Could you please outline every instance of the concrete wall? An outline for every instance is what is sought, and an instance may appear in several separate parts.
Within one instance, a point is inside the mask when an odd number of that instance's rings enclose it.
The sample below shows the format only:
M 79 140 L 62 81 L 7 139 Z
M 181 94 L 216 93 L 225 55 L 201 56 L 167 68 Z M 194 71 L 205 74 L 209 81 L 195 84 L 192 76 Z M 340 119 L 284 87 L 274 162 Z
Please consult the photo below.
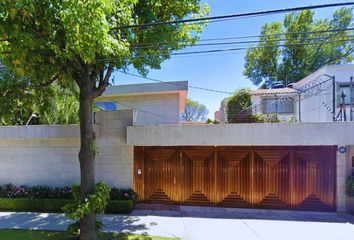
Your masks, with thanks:
M 116 101 L 117 106 L 117 110 L 122 110 L 131 109 L 135 110 L 136 114 L 134 117 L 134 125 L 141 125 L 164 124 L 173 124 L 179 122 L 180 106 L 179 93 L 169 94 L 140 95 L 132 96 L 133 95 L 125 96 L 111 97 L 111 101 L 112 100 Z
M 354 154 L 354 143 L 354 123 L 335 122 L 337 123 L 303 123 L 291 124 L 287 123 L 275 124 L 255 124 L 199 125 L 180 125 L 158 126 L 132 126 L 128 127 L 127 141 L 129 145 L 144 146 L 174 146 L 197 145 L 223 145 L 246 146 L 293 146 L 326 145 L 331 146 L 336 145 L 346 147 L 347 151 L 344 153 L 337 152 L 336 173 L 337 178 L 336 195 L 337 211 L 344 212 L 346 208 L 346 199 L 345 186 L 346 178 L 350 175 L 351 167 L 351 159 Z
M 58 186 L 71 185 L 80 181 L 78 154 L 80 141 L 79 140 L 79 128 L 76 124 L 69 126 L 24 126 L 0 127 L 0 184 L 11 183 L 18 185 L 24 184 L 31 185 L 42 184 L 52 186 Z M 133 148 L 126 145 L 126 125 L 132 125 L 133 112 L 130 109 L 125 111 L 111 112 L 100 112 L 96 114 L 96 119 L 97 123 L 95 127 L 97 138 L 97 146 L 100 153 L 96 156 L 96 181 L 103 180 L 113 186 L 125 188 L 132 187 L 133 152 Z
M 311 123 L 291 124 L 287 123 L 277 124 L 249 124 L 205 125 L 170 125 L 148 126 L 132 126 L 134 113 L 131 109 L 113 112 L 97 112 L 96 119 L 97 146 L 99 153 L 96 159 L 96 181 L 103 180 L 112 186 L 127 188 L 133 186 L 133 146 L 162 146 L 205 145 L 267 146 L 302 145 L 335 145 L 347 147 L 346 153 L 337 152 L 337 167 L 336 171 L 337 179 L 337 203 L 338 211 L 344 211 L 346 203 L 345 190 L 345 181 L 351 170 L 351 159 L 354 155 L 354 123 Z M 79 149 L 79 128 L 76 124 L 69 126 L 42 126 L 0 127 L 0 184 L 10 183 L 31 185 L 42 184 L 53 186 L 61 186 L 79 183 L 79 166 L 77 157 Z
M 336 122 L 334 123 L 286 123 L 272 124 L 268 123 L 252 124 L 230 124 L 208 125 L 173 125 L 151 126 L 134 126 L 128 127 L 128 136 L 127 141 L 129 145 L 144 146 L 173 146 L 196 145 L 232 145 L 243 146 L 252 145 L 259 146 L 263 145 L 267 146 L 298 145 L 350 145 L 354 144 L 354 122 Z

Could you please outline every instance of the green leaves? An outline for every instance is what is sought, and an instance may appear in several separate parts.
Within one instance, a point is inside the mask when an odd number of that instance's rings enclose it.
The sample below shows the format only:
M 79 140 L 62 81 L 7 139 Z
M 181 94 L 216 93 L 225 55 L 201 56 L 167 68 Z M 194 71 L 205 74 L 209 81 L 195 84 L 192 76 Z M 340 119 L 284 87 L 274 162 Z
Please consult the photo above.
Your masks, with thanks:
M 341 8 L 334 13 L 332 18 L 320 20 L 313 20 L 314 12 L 309 10 L 286 15 L 283 26 L 278 22 L 268 23 L 263 26 L 261 33 L 260 42 L 256 47 L 248 49 L 245 60 L 245 64 L 244 75 L 250 79 L 254 85 L 259 86 L 263 84 L 266 87 L 271 87 L 274 81 L 283 81 L 284 85 L 298 81 L 325 65 L 346 63 L 353 61 L 353 31 L 344 31 L 324 32 L 322 31 L 344 29 L 352 27 L 352 8 Z
M 82 218 L 87 215 L 91 213 L 101 214 L 104 213 L 110 197 L 110 193 L 111 189 L 107 184 L 103 182 L 95 183 L 95 188 L 93 193 L 89 194 L 87 198 L 82 201 L 80 198 L 80 186 L 76 185 L 73 186 L 73 196 L 76 204 L 70 204 L 66 205 L 63 209 L 67 218 L 75 220 Z
M 227 99 L 227 114 L 228 122 L 231 123 L 237 122 L 236 115 L 240 113 L 241 111 L 245 109 L 251 105 L 251 89 L 247 88 L 242 88 L 240 89 L 235 91 L 235 94 Z

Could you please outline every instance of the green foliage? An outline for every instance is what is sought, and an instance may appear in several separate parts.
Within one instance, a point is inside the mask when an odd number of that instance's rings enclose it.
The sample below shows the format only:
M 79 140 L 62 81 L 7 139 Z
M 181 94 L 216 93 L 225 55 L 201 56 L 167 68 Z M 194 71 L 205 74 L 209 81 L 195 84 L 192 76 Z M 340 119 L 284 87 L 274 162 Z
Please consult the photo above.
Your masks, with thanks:
M 208 124 L 219 124 L 220 122 L 216 120 L 211 120 L 213 119 L 208 118 L 206 122 Z
M 69 204 L 74 204 L 74 201 L 71 199 L 44 199 L 22 198 L 4 198 L 0 197 L 0 211 L 4 210 L 11 211 L 22 211 L 29 212 L 33 211 L 38 212 L 56 212 L 60 213 L 63 212 L 63 207 Z M 134 200 L 109 200 L 108 203 L 106 212 L 110 213 L 123 214 L 127 214 L 133 211 L 134 205 Z
M 69 204 L 63 208 L 65 215 L 70 219 L 79 219 L 91 213 L 101 214 L 104 213 L 106 207 L 110 196 L 110 188 L 106 183 L 100 182 L 96 184 L 93 193 L 89 194 L 88 197 L 81 201 L 80 194 L 80 185 L 73 185 L 73 195 L 75 203 L 73 204 Z
M 267 23 L 262 27 L 260 41 L 258 45 L 247 50 L 244 74 L 251 80 L 254 85 L 258 86 L 262 85 L 268 88 L 272 87 L 275 81 L 283 81 L 284 85 L 298 81 L 323 66 L 333 64 L 350 63 L 353 59 L 354 42 L 344 40 L 351 40 L 352 31 L 347 31 L 323 33 L 314 33 L 310 34 L 305 32 L 316 32 L 326 30 L 344 29 L 352 27 L 352 8 L 342 8 L 334 12 L 332 18 L 318 20 L 314 20 L 314 12 L 309 10 L 293 13 L 286 15 L 283 24 L 279 22 Z
M 239 122 L 237 116 L 241 111 L 245 109 L 251 105 L 251 90 L 248 88 L 242 88 L 236 91 L 235 91 L 234 95 L 230 97 L 226 100 L 227 108 L 227 114 L 228 122 L 231 123 L 235 123 Z
M 289 123 L 294 123 L 298 122 L 298 120 L 296 116 L 291 116 L 289 120 Z
M 350 176 L 350 178 L 349 176 L 346 182 L 346 191 L 348 196 L 350 197 L 354 197 L 354 176 Z
M 131 200 L 122 200 L 116 201 L 113 200 L 109 201 L 107 207 L 106 212 L 111 213 L 123 214 L 127 214 L 131 213 L 134 207 L 134 202 Z
M 39 118 L 32 119 L 31 124 L 35 123 L 40 124 L 74 124 L 79 122 L 78 115 L 79 104 L 78 103 L 78 90 L 76 86 L 72 86 L 71 88 L 65 88 L 55 85 L 47 87 L 44 92 L 43 89 L 30 87 L 30 80 L 25 77 L 17 77 L 8 70 L 0 71 L 0 93 L 1 91 L 0 100 L 0 125 L 25 125 L 32 113 L 36 113 Z
M 99 70 L 109 64 L 118 69 L 123 69 L 131 65 L 141 73 L 146 74 L 149 68 L 160 68 L 160 64 L 171 56 L 169 52 L 183 48 L 187 45 L 195 43 L 204 24 L 182 24 L 164 25 L 142 28 L 126 28 L 120 26 L 163 21 L 179 20 L 187 17 L 194 18 L 204 16 L 209 12 L 208 6 L 199 4 L 199 0 L 172 1 L 156 0 L 139 1 L 135 0 L 101 0 L 81 1 L 35 0 L 19 0 L 17 1 L 4 1 L 0 3 L 0 38 L 8 40 L 0 42 L 1 59 L 4 65 L 17 75 L 29 77 L 33 83 L 41 83 L 46 82 L 54 76 L 58 77 L 58 84 L 64 84 L 68 81 L 73 81 L 80 71 L 80 65 L 85 64 L 95 81 L 99 76 Z M 153 42 L 169 43 L 161 47 L 149 46 Z
M 186 102 L 185 110 L 182 114 L 181 117 L 184 121 L 191 122 L 201 121 L 205 121 L 206 117 L 207 116 L 209 112 L 206 106 L 196 101 L 189 99 L 187 99 L 187 104 Z
M 47 212 L 62 212 L 62 209 L 65 205 L 74 203 L 73 202 L 73 200 L 67 199 L 40 199 L 20 198 L 0 198 L 0 210 L 17 211 L 24 211 Z

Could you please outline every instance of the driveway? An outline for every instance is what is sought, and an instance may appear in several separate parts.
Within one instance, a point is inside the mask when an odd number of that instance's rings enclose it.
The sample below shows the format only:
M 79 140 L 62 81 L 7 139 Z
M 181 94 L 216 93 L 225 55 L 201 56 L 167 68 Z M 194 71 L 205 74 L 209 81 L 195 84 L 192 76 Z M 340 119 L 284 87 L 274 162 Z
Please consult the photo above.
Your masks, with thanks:
M 334 239 L 339 240 L 352 240 L 354 235 L 354 217 L 348 214 L 338 213 L 307 212 L 297 211 L 267 210 L 196 207 L 183 206 L 179 207 L 173 207 L 167 210 L 158 206 L 145 211 L 144 207 L 140 207 L 129 215 L 105 215 L 100 217 L 103 221 L 105 225 L 105 231 L 129 232 L 159 236 L 178 237 L 189 240 L 216 240 L 230 239 L 253 240 L 258 239 L 273 240 L 292 239 L 301 240 L 312 239 L 330 240 Z M 40 229 L 43 230 L 65 230 L 66 226 L 70 223 L 62 214 L 32 213 L 22 213 L 0 212 L 0 228 Z

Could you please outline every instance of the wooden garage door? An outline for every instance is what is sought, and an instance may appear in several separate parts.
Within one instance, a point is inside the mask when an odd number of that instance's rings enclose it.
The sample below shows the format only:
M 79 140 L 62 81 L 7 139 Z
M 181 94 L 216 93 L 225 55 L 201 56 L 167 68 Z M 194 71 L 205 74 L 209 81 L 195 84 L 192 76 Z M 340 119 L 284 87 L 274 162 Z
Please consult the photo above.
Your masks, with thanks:
M 322 146 L 304 147 L 240 147 L 230 146 L 204 147 L 135 147 L 135 175 L 134 179 L 135 189 L 139 194 L 141 200 L 151 202 L 217 206 L 263 208 L 318 210 L 330 211 L 335 210 L 335 147 Z

